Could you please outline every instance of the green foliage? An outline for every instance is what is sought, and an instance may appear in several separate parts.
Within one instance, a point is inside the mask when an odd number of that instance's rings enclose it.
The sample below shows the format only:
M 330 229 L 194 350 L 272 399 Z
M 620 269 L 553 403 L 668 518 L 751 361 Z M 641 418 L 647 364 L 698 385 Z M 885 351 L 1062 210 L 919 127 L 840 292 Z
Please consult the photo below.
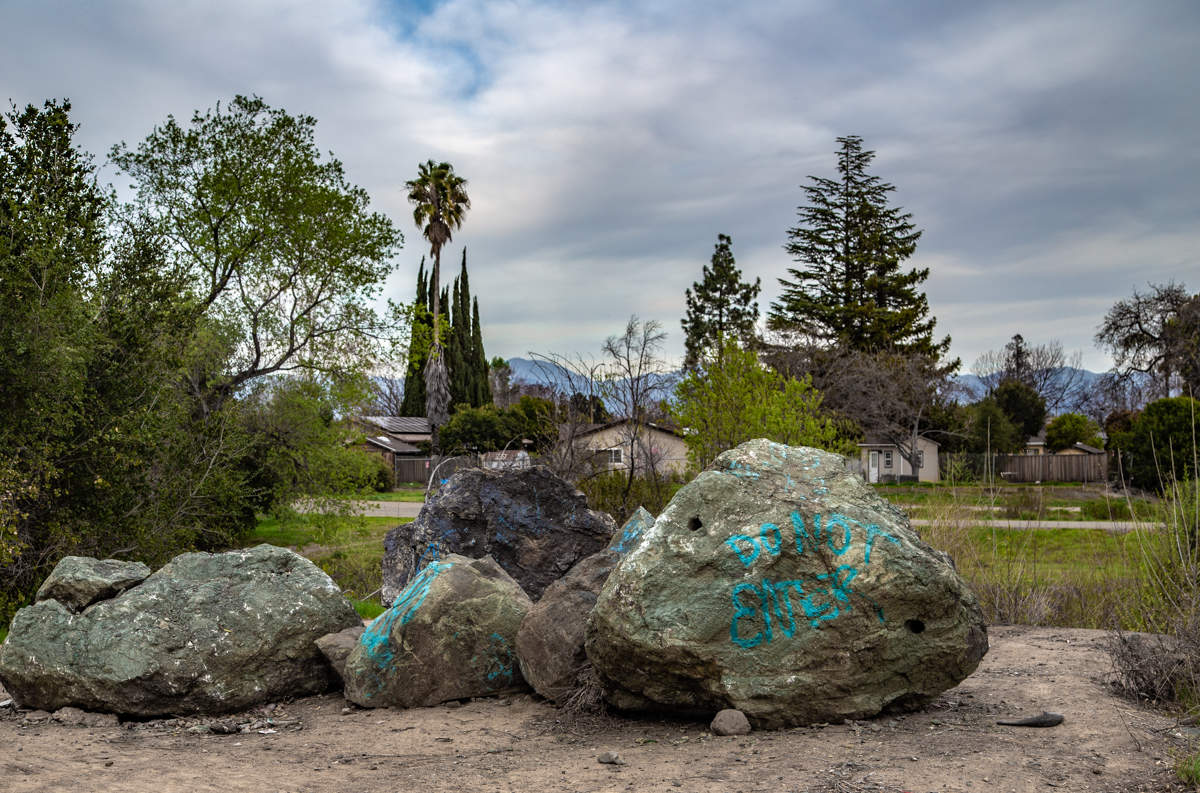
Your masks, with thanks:
M 631 482 L 623 472 L 612 471 L 585 478 L 576 484 L 586 496 L 590 508 L 609 513 L 619 526 L 623 525 L 639 505 L 645 507 L 652 515 L 659 515 L 685 481 L 679 477 L 634 476 Z
M 719 365 L 704 371 L 692 371 L 677 385 L 675 402 L 671 409 L 673 419 L 684 429 L 691 465 L 700 470 L 721 453 L 747 440 L 760 437 L 791 445 L 806 445 L 843 453 L 852 453 L 853 447 L 840 434 L 836 423 L 821 411 L 821 394 L 811 387 L 811 380 L 785 378 L 777 372 L 760 364 L 755 353 L 739 347 L 735 339 L 727 338 L 723 342 Z
M 489 403 L 478 408 L 460 404 L 441 431 L 442 448 L 449 454 L 468 452 L 484 452 L 523 448 L 522 440 L 528 439 L 534 442 L 535 448 L 539 448 L 552 441 L 551 437 L 556 431 L 554 404 L 547 400 L 526 395 L 509 408 L 501 409 Z
M 935 320 L 929 314 L 928 300 L 920 287 L 929 277 L 929 268 L 902 269 L 902 264 L 913 255 L 922 232 L 914 227 L 911 214 L 888 205 L 888 196 L 896 187 L 866 172 L 875 152 L 862 149 L 862 140 L 857 136 L 838 137 L 838 179 L 809 176 L 810 183 L 803 188 L 809 203 L 798 209 L 800 224 L 788 231 L 787 251 L 801 267 L 788 269 L 790 279 L 780 279 L 781 297 L 770 306 L 769 325 L 775 329 L 795 332 L 810 338 L 864 352 L 890 351 L 938 358 L 949 350 L 950 338 L 934 341 Z M 948 368 L 957 368 L 957 359 Z
M 687 311 L 681 323 L 685 336 L 685 351 L 684 370 L 690 371 L 698 367 L 705 356 L 712 351 L 719 351 L 722 340 L 729 336 L 737 337 L 744 346 L 753 341 L 758 315 L 757 296 L 761 288 L 760 278 L 752 284 L 742 281 L 731 250 L 731 237 L 720 233 L 709 266 L 703 267 L 703 281 L 694 283 L 691 289 L 686 290 Z
M 135 150 L 117 146 L 113 160 L 137 182 L 138 200 L 105 227 L 106 197 L 96 188 L 90 160 L 73 146 L 67 104 L 10 113 L 0 127 L 0 401 L 6 408 L 0 439 L 0 622 L 25 600 L 64 554 L 133 558 L 156 565 L 187 549 L 223 549 L 242 540 L 253 527 L 256 508 L 286 510 L 297 497 L 319 495 L 340 486 L 361 487 L 374 476 L 374 462 L 347 442 L 353 437 L 333 417 L 362 394 L 357 369 L 368 366 L 395 325 L 367 307 L 399 236 L 383 216 L 366 213 L 366 193 L 347 185 L 337 161 L 321 163 L 312 139 L 312 122 L 240 97 L 226 109 L 195 116 L 188 130 L 170 120 Z
M 1074 447 L 1076 443 L 1082 443 L 1097 448 L 1102 448 L 1104 442 L 1100 435 L 1099 427 L 1094 421 L 1082 415 L 1073 413 L 1067 413 L 1056 417 L 1046 427 L 1046 447 L 1051 453 Z
M 971 407 L 967 432 L 966 451 L 976 454 L 1016 454 L 1023 448 L 1026 438 L 992 397 L 987 397 Z
M 1001 382 L 995 389 L 991 397 L 1022 436 L 1022 444 L 1028 438 L 1037 435 L 1042 429 L 1046 414 L 1045 401 L 1035 389 L 1023 381 L 1012 379 Z
M 1123 468 L 1131 483 L 1137 487 L 1149 490 L 1162 490 L 1174 481 L 1194 478 L 1197 471 L 1197 438 L 1200 434 L 1200 402 L 1190 397 L 1173 397 L 1151 402 L 1133 422 L 1130 431 L 1111 437 L 1110 445 L 1120 450 Z
M 460 275 L 455 279 L 452 290 L 452 320 L 448 337 L 447 352 L 450 374 L 450 388 L 452 405 L 468 404 L 472 407 L 480 407 L 492 403 L 488 377 L 488 364 L 483 348 L 477 300 L 473 300 L 470 294 L 466 261 L 466 251 L 464 247 Z

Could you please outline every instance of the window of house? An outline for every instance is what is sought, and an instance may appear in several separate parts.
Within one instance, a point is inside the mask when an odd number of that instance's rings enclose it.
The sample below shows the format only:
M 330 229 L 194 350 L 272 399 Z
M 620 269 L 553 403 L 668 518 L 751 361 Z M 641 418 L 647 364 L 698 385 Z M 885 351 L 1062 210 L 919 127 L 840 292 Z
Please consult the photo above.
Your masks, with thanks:
M 606 449 L 598 452 L 598 456 L 602 462 L 610 464 L 622 464 L 622 449 Z
M 893 465 L 893 455 L 892 451 L 884 451 L 884 468 L 891 468 Z

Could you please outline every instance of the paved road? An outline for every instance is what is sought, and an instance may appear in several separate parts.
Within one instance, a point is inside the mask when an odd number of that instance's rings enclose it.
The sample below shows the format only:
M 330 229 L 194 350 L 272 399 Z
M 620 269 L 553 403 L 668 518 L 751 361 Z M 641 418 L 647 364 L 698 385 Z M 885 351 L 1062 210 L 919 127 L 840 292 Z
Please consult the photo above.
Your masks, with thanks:
M 356 512 L 368 517 L 408 517 L 415 518 L 423 506 L 423 502 L 375 501 L 361 501 L 356 503 L 357 507 Z
M 1039 521 L 1017 520 L 974 520 L 966 519 L 959 522 L 967 525 L 1007 529 L 1086 529 L 1103 530 L 1115 533 L 1127 533 L 1135 530 L 1154 531 L 1157 524 L 1125 521 L 1057 521 L 1045 520 Z M 927 519 L 909 519 L 912 526 L 931 526 L 935 521 Z

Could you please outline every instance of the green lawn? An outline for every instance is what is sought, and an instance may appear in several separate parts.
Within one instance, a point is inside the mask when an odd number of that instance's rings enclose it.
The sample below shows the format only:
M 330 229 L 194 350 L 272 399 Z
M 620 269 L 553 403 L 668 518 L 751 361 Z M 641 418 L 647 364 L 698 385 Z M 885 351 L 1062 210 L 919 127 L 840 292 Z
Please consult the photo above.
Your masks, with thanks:
M 976 485 L 950 485 L 942 483 L 900 483 L 874 486 L 878 493 L 892 503 L 908 509 L 911 517 L 931 519 L 939 517 L 947 511 L 965 507 L 979 519 L 1066 520 L 1151 520 L 1157 506 L 1153 500 L 1141 497 L 1114 496 L 1105 493 L 1102 486 L 1074 484 L 1041 485 L 1025 484 L 1004 484 L 991 487 Z
M 365 495 L 354 495 L 347 497 L 356 500 L 391 502 L 423 502 L 425 499 L 425 493 L 424 489 L 415 488 L 413 489 L 400 489 L 387 492 L 372 492 Z
M 301 515 L 283 520 L 260 515 L 255 530 L 246 541 L 246 546 L 266 543 L 292 548 L 312 561 L 333 578 L 355 605 L 361 615 L 367 618 L 377 616 L 383 610 L 378 597 L 382 576 L 383 539 L 388 530 L 400 524 L 411 522 L 412 518 Z

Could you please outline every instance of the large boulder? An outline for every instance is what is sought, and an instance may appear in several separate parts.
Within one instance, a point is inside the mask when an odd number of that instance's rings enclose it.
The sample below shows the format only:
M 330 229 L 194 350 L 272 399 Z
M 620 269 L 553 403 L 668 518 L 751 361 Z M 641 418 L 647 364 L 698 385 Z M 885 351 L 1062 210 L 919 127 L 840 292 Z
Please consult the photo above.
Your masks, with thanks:
M 589 509 L 583 494 L 544 467 L 537 466 L 512 472 L 467 468 L 456 473 L 423 507 L 415 521 L 388 531 L 384 543 L 382 600 L 388 605 L 425 565 L 453 553 L 473 558 L 490 556 L 536 600 L 550 583 L 563 576 L 577 561 L 606 547 L 616 526 L 607 514 Z
M 582 684 L 587 661 L 584 644 L 588 617 L 605 582 L 623 554 L 635 547 L 643 534 L 654 522 L 653 516 L 640 506 L 612 540 L 609 547 L 580 561 L 564 576 L 550 585 L 524 618 L 516 638 L 516 649 L 523 677 L 536 692 L 550 701 L 560 704 Z
M 532 603 L 522 589 L 492 558 L 471 559 L 453 553 L 427 565 L 396 598 L 388 610 L 370 623 L 346 660 L 343 673 L 346 699 L 365 707 L 401 706 L 406 707 L 429 706 L 451 700 L 504 693 L 525 688 L 513 649 L 518 627 Z
M 54 599 L 73 612 L 78 612 L 97 601 L 111 598 L 150 577 L 151 569 L 143 563 L 75 556 L 67 556 L 60 561 L 35 594 L 35 602 Z
M 17 612 L 0 653 L 0 680 L 15 700 L 23 706 L 51 711 L 67 706 L 145 717 L 184 713 L 213 713 L 233 711 L 278 698 L 324 692 L 336 683 L 336 677 L 314 642 L 317 638 L 359 623 L 359 617 L 332 580 L 308 560 L 286 549 L 264 545 L 220 554 L 190 553 L 181 555 L 128 590 L 75 612 L 56 599 L 45 599 Z
M 907 519 L 846 468 L 841 456 L 757 439 L 721 455 L 691 483 L 681 489 L 607 580 L 589 620 L 586 649 L 611 705 L 628 709 L 666 709 L 705 715 L 727 708 L 742 710 L 756 727 L 774 727 L 875 716 L 884 710 L 920 706 L 974 671 L 987 649 L 986 627 L 976 598 L 955 571 L 948 556 L 929 547 L 910 529 Z

